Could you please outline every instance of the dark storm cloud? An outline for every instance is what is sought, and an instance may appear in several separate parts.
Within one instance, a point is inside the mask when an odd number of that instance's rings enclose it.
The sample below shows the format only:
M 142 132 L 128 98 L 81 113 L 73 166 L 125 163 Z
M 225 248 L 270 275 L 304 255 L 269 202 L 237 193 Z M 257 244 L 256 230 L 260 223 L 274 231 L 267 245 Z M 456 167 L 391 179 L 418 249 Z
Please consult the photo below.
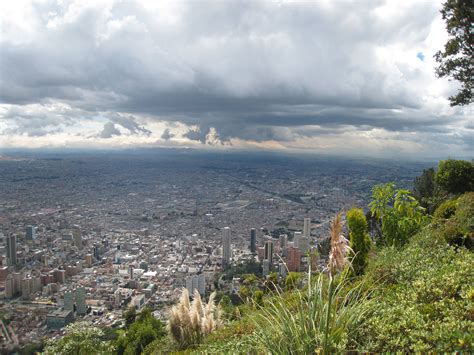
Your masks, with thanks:
M 0 102 L 14 105 L 64 103 L 76 111 L 71 114 L 57 115 L 56 120 L 92 120 L 99 115 L 108 119 L 99 135 L 104 138 L 120 135 L 119 126 L 126 128 L 132 135 L 148 135 L 152 133 L 133 115 L 145 115 L 147 119 L 183 123 L 192 127 L 183 136 L 204 143 L 213 127 L 216 139 L 225 142 L 232 138 L 257 141 L 273 140 L 290 141 L 295 136 L 316 136 L 330 132 L 340 132 L 349 127 L 353 130 L 383 129 L 395 132 L 445 132 L 446 124 L 461 119 L 461 115 L 447 118 L 439 114 L 426 103 L 425 83 L 430 80 L 426 73 L 403 63 L 392 63 L 379 49 L 400 44 L 415 48 L 413 59 L 429 33 L 431 23 L 438 13 L 439 3 L 426 1 L 401 3 L 377 1 L 277 3 L 262 1 L 193 1 L 166 3 L 171 9 L 147 9 L 138 2 L 94 3 L 89 4 L 45 2 L 31 6 L 31 31 L 22 35 L 7 27 L 0 45 L 1 56 Z M 48 127 L 51 113 L 46 113 L 42 122 Z M 168 140 L 174 136 L 165 130 L 161 139 Z

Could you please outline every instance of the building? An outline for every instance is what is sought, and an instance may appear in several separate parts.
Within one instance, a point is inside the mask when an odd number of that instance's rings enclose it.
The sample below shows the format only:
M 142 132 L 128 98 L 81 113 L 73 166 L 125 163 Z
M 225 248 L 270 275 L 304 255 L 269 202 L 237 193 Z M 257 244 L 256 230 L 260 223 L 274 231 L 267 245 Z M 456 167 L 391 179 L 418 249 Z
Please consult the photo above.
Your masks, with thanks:
M 92 253 L 91 255 L 90 253 L 85 255 L 85 265 L 88 269 L 89 268 L 92 266 Z
M 299 240 L 299 244 L 298 248 L 299 248 L 302 254 L 302 255 L 306 255 L 308 253 L 309 249 L 309 238 L 302 236 Z
M 63 305 L 64 310 L 70 311 L 74 311 L 74 292 L 69 290 L 64 293 L 64 307 Z
M 273 242 L 270 240 L 269 240 L 265 242 L 265 246 L 264 259 L 268 260 L 271 265 L 273 262 L 273 255 L 274 249 Z
M 78 230 L 74 230 L 73 233 L 73 237 L 74 245 L 80 250 L 82 250 L 83 247 L 82 238 L 81 232 Z
M 293 247 L 289 247 L 288 250 L 288 258 L 287 265 L 288 271 L 292 272 L 296 272 L 300 271 L 301 255 L 301 251 L 297 248 Z
M 74 320 L 73 312 L 71 311 L 63 310 L 55 310 L 48 314 L 46 318 L 46 322 L 48 330 L 49 329 L 59 329 L 65 326 L 70 323 Z
M 190 295 L 193 295 L 195 290 L 199 290 L 197 291 L 203 296 L 205 295 L 206 287 L 206 283 L 205 276 L 204 274 L 200 274 L 198 275 L 194 275 L 186 277 L 185 281 L 186 287 L 187 290 Z
M 7 237 L 6 242 L 6 249 L 7 263 L 9 266 L 13 266 L 17 264 L 17 247 L 16 243 L 17 243 L 17 236 L 12 234 Z
M 271 265 L 269 260 L 268 259 L 264 259 L 262 263 L 263 276 L 265 277 L 265 276 L 269 275 L 270 271 L 270 265 Z
M 5 282 L 5 298 L 10 299 L 14 297 L 16 292 L 15 293 L 14 281 L 13 277 L 10 273 L 10 275 L 7 275 Z
M 145 304 L 145 296 L 144 294 L 141 294 L 134 296 L 131 301 L 131 304 L 135 306 L 137 309 L 141 309 Z
M 28 277 L 25 278 L 21 280 L 21 296 L 24 300 L 28 300 L 31 298 L 32 290 L 32 279 Z
M 299 244 L 300 240 L 302 237 L 302 233 L 300 232 L 294 232 L 293 245 L 294 247 L 299 248 Z
M 311 234 L 311 219 L 309 218 L 304 218 L 304 222 L 303 235 L 304 237 L 309 238 Z
M 224 265 L 228 265 L 230 264 L 231 252 L 231 231 L 229 227 L 225 227 L 223 230 L 223 247 L 222 264 Z
M 28 240 L 32 240 L 36 239 L 36 228 L 33 226 L 27 226 L 26 229 L 26 239 Z
M 251 228 L 250 233 L 250 249 L 251 253 L 256 253 L 256 230 L 255 228 Z
M 78 287 L 76 290 L 76 313 L 79 315 L 84 315 L 87 313 L 86 296 L 85 288 L 83 287 Z

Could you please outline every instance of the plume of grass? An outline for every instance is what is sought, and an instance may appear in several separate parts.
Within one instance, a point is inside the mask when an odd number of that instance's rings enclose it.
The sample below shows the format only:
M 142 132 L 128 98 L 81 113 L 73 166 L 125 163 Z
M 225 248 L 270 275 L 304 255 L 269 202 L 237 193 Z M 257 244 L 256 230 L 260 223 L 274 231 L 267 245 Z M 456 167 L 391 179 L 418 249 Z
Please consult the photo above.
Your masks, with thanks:
M 328 275 L 321 273 L 313 280 L 310 267 L 308 271 L 308 284 L 305 290 L 298 289 L 289 295 L 284 294 L 277 290 L 277 296 L 267 299 L 263 308 L 255 315 L 256 331 L 253 335 L 254 344 L 266 353 L 312 353 L 316 352 L 326 354 L 348 350 L 351 334 L 361 325 L 365 315 L 372 307 L 373 301 L 369 299 L 370 295 L 361 284 L 348 290 L 348 283 L 347 274 L 343 272 L 336 282 L 335 275 L 344 269 L 348 264 L 347 253 L 350 249 L 341 234 L 341 216 L 337 214 L 331 225 L 330 233 L 331 241 L 331 253 L 328 268 Z
M 193 301 L 189 303 L 189 292 L 184 288 L 178 304 L 172 307 L 169 315 L 167 327 L 169 335 L 176 343 L 179 349 L 184 349 L 188 347 L 196 345 L 202 342 L 205 337 L 222 325 L 220 307 L 215 306 L 215 293 L 212 293 L 207 304 L 203 302 L 198 291 L 194 290 Z

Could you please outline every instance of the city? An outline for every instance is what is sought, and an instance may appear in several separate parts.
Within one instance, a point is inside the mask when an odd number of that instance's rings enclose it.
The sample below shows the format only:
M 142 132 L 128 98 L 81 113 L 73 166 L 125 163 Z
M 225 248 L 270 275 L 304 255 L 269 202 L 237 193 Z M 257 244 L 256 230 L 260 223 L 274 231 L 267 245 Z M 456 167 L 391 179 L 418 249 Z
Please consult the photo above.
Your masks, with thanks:
M 121 326 L 124 309 L 133 304 L 139 309 L 146 305 L 152 306 L 158 318 L 165 319 L 170 306 L 177 300 L 183 287 L 208 295 L 216 287 L 229 293 L 239 291 L 235 280 L 226 281 L 219 277 L 225 267 L 255 261 L 262 267 L 264 277 L 273 269 L 283 275 L 289 271 L 304 271 L 309 261 L 308 256 L 327 235 L 328 221 L 336 212 L 355 206 L 366 206 L 371 187 L 377 183 L 395 181 L 401 187 L 408 186 L 426 164 L 406 163 L 402 173 L 393 162 L 300 157 L 296 156 L 251 155 L 252 159 L 231 153 L 220 154 L 178 151 L 95 154 L 79 153 L 66 155 L 45 153 L 4 156 L 0 161 L 0 185 L 2 196 L 0 208 L 2 265 L 0 272 L 1 315 L 9 324 L 2 326 L 4 350 L 62 334 L 64 325 L 85 318 L 100 326 Z

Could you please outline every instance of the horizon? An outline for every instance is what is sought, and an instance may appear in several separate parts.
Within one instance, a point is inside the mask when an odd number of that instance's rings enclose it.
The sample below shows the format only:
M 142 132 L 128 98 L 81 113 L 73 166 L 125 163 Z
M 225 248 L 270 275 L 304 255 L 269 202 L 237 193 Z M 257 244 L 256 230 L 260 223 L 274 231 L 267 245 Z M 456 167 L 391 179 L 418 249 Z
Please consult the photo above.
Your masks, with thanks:
M 0 44 L 0 152 L 18 149 L 114 150 L 169 148 L 245 152 L 266 152 L 407 160 L 433 161 L 450 157 L 468 159 L 474 158 L 474 133 L 472 104 L 462 107 L 450 107 L 448 97 L 458 91 L 459 83 L 436 77 L 434 54 L 443 47 L 448 37 L 440 13 L 441 1 L 414 1 L 401 4 L 393 0 L 370 2 L 239 2 L 189 2 L 105 1 L 18 1 L 1 3 L 2 34 Z

